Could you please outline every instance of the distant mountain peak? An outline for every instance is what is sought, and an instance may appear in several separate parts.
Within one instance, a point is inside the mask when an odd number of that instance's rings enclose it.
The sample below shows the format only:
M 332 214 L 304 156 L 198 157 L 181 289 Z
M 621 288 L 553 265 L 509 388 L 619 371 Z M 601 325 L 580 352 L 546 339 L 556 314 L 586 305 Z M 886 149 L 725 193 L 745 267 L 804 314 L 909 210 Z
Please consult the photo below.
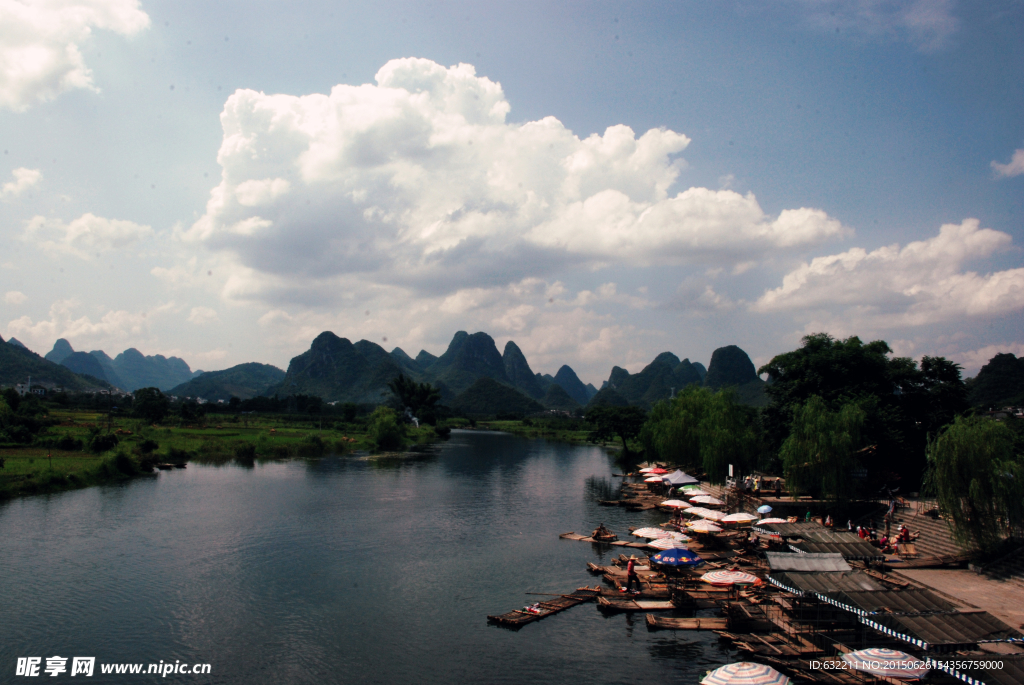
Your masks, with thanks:
M 44 359 L 52 362 L 58 364 L 70 355 L 74 353 L 74 350 L 69 342 L 63 338 L 58 338 L 55 342 L 52 350 L 45 355 Z

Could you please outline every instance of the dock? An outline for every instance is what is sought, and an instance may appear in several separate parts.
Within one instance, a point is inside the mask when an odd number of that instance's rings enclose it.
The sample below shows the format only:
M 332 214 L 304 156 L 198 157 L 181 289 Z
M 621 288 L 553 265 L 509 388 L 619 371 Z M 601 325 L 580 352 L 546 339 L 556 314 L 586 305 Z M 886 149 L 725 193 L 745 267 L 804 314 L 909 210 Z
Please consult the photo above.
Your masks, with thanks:
M 568 609 L 582 603 L 592 601 L 601 594 L 601 589 L 598 585 L 593 588 L 583 586 L 568 594 L 553 597 L 553 599 L 536 603 L 523 608 L 511 611 L 504 614 L 487 617 L 488 622 L 515 629 Z
M 640 549 L 645 549 L 649 546 L 644 542 L 631 542 L 623 540 L 619 540 L 612 542 L 601 541 L 589 536 L 580 535 L 570 531 L 559 535 L 560 539 L 588 542 L 618 547 L 626 547 Z
M 627 612 L 644 611 L 658 611 L 673 610 L 677 608 L 672 601 L 632 599 L 608 599 L 601 595 L 597 600 L 599 608 L 606 611 L 623 611 Z

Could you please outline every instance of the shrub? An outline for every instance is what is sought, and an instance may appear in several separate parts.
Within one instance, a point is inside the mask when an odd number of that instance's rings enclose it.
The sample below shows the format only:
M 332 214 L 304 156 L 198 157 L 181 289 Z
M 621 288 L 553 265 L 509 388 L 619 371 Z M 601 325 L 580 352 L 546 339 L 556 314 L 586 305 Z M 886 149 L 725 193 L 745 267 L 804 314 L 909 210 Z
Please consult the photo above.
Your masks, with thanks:
M 90 451 L 98 454 L 113 449 L 118 445 L 119 441 L 118 437 L 114 434 L 95 433 L 90 439 L 89 446 Z
M 314 434 L 306 436 L 298 445 L 297 449 L 299 456 L 306 457 L 322 456 L 326 450 L 327 446 L 319 435 Z
M 256 444 L 249 442 L 243 442 L 236 445 L 233 450 L 234 455 L 237 462 L 244 465 L 252 465 L 254 462 L 256 454 Z
M 159 448 L 159 444 L 155 441 L 151 439 L 146 439 L 139 443 L 138 448 L 141 454 L 149 454 L 155 451 Z
M 397 413 L 390 408 L 381 406 L 374 411 L 370 418 L 368 429 L 370 438 L 380 450 L 395 450 L 401 448 L 404 442 L 405 434 L 404 427 L 399 423 Z

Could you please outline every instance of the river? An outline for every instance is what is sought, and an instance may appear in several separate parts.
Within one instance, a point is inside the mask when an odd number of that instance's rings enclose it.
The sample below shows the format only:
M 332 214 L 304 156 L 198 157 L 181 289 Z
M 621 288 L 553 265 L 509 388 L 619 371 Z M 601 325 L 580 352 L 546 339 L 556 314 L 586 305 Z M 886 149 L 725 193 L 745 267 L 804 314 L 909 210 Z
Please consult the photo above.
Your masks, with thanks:
M 629 526 L 662 522 L 662 512 L 632 513 L 596 505 L 617 485 L 610 456 L 603 450 L 492 433 L 457 431 L 433 453 L 398 459 L 333 456 L 317 460 L 261 463 L 253 467 L 195 465 L 122 484 L 10 501 L 0 508 L 0 682 L 34 682 L 14 676 L 17 657 L 82 656 L 96 657 L 95 675 L 84 682 L 293 683 L 636 683 L 697 683 L 704 671 L 735 660 L 710 632 L 648 632 L 643 615 L 603 614 L 587 603 L 512 632 L 487 624 L 486 617 L 544 599 L 526 592 L 558 593 L 601 581 L 586 571 L 586 562 L 607 563 L 620 552 L 557 538 L 562 531 L 588 532 L 602 522 L 622 535 Z M 209 675 L 102 675 L 100 664 L 210 663 Z M 44 682 L 72 681 L 69 670 Z

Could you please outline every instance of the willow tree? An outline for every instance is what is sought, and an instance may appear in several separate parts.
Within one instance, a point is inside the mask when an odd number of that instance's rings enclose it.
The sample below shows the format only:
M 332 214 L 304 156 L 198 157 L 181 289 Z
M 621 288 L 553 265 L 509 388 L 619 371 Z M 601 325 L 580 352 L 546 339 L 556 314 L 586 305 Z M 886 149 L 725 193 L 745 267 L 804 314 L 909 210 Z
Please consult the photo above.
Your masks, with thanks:
M 820 396 L 813 396 L 795 409 L 790 432 L 780 451 L 787 485 L 791 491 L 825 497 L 837 503 L 847 502 L 853 494 L 852 470 L 855 464 L 853 454 L 860 446 L 861 433 L 865 420 L 865 412 L 855 404 L 847 403 L 837 411 L 831 411 Z
M 932 482 L 940 508 L 950 519 L 954 536 L 962 546 L 990 549 L 998 543 L 1006 530 L 1019 529 L 1024 521 L 1024 466 L 1014 455 L 1014 437 L 1012 431 L 1003 423 L 980 417 L 957 417 L 931 446 L 929 457 L 933 474 Z
M 653 408 L 639 437 L 649 457 L 690 469 L 703 468 L 711 482 L 724 483 L 729 464 L 741 466 L 750 460 L 754 435 L 743 409 L 735 403 L 733 396 L 729 391 L 714 392 L 706 388 L 689 386 L 667 402 L 660 402 Z

